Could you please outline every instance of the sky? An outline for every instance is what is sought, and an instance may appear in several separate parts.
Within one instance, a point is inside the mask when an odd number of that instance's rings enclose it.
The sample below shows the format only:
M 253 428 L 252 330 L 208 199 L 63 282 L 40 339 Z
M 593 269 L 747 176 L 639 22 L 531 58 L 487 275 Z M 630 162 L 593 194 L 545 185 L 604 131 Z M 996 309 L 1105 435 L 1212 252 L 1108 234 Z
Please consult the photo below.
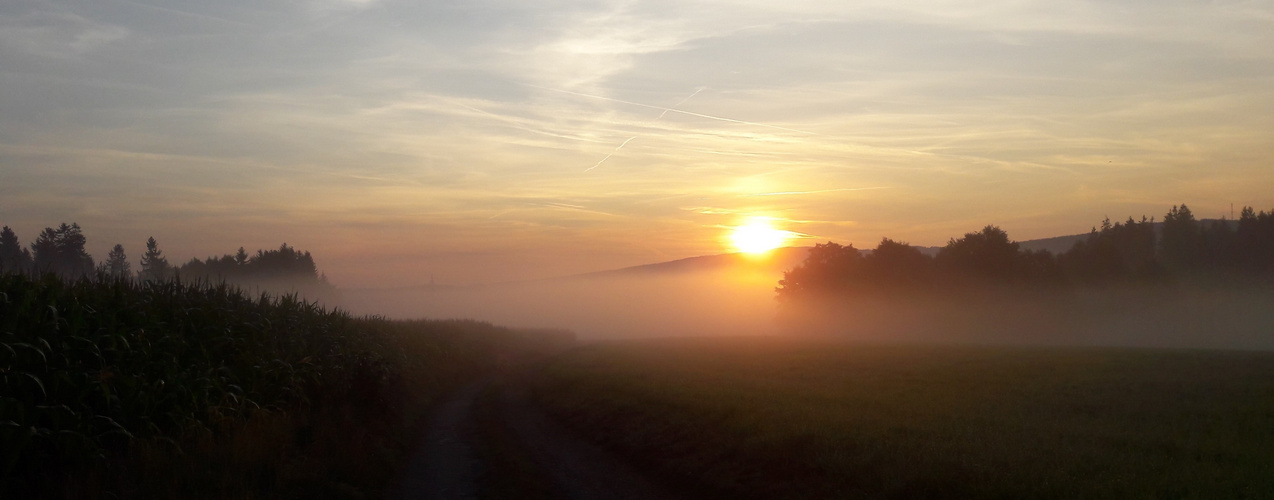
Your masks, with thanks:
M 173 261 L 288 244 L 311 252 L 331 281 L 341 287 L 405 286 L 430 282 L 462 284 L 555 276 L 727 252 L 730 228 L 751 217 L 768 217 L 802 246 L 829 240 L 869 248 L 886 236 L 926 247 L 994 223 L 1019 240 L 1085 232 L 1104 217 L 1161 216 L 1173 204 L 1186 203 L 1201 217 L 1228 216 L 1231 206 L 1274 207 L 1274 1 L 748 1 L 424 2 L 388 0 L 52 1 L 8 0 L 0 4 L 0 220 L 28 244 L 43 227 L 79 222 L 99 260 L 117 242 L 136 260 L 150 235 Z

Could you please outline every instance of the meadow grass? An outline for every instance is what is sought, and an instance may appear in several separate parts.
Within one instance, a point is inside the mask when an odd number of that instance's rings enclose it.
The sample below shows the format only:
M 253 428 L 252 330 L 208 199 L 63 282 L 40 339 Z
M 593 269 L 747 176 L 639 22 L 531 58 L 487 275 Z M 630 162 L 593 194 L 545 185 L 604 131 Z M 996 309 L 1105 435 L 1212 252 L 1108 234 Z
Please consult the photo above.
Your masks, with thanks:
M 634 460 L 667 481 L 704 498 L 1274 498 L 1274 354 L 1258 352 L 857 344 L 836 341 L 735 338 L 619 342 L 583 347 L 563 355 L 540 371 L 533 383 L 535 397 L 564 422 L 596 442 Z

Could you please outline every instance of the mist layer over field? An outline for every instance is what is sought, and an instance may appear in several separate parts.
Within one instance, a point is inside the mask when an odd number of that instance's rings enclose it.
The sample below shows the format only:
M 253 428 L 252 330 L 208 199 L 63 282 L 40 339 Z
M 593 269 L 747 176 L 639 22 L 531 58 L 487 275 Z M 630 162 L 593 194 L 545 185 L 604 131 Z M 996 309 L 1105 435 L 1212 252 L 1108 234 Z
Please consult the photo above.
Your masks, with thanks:
M 957 297 L 920 296 L 860 297 L 829 299 L 824 302 L 786 305 L 776 320 L 785 334 L 842 338 L 850 340 L 1055 345 L 1096 345 L 1189 348 L 1248 349 L 1274 350 L 1274 292 L 1256 289 L 1194 289 L 1183 287 L 1142 287 L 1138 288 L 1065 290 L 1029 293 L 995 290 L 969 290 Z
M 777 332 L 774 286 L 781 274 L 762 270 L 732 269 L 658 273 L 629 273 L 471 287 L 428 287 L 392 290 L 348 290 L 343 293 L 345 305 L 356 313 L 384 315 L 393 318 L 469 318 L 511 326 L 570 329 L 584 339 L 645 337 L 724 335 L 765 335 Z
M 817 336 L 866 341 L 1066 345 L 1101 345 L 1274 350 L 1274 294 L 1267 290 L 1166 286 L 1037 291 L 970 289 L 947 295 L 935 293 L 862 295 L 799 303 L 782 303 L 775 298 L 775 286 L 783 274 L 782 263 L 736 260 L 709 266 L 698 263 L 670 269 L 641 269 L 557 279 L 471 287 L 436 286 L 402 289 L 344 290 L 343 305 L 356 313 L 383 315 L 392 318 L 469 318 L 520 327 L 569 329 L 584 339 L 741 335 Z

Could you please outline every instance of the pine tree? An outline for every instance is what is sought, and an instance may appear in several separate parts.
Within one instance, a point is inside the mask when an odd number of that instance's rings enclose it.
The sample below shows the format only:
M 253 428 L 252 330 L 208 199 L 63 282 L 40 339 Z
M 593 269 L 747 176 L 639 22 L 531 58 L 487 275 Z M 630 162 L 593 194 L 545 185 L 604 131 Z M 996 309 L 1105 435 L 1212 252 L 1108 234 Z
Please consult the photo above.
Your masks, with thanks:
M 0 233 L 0 272 L 24 273 L 29 271 L 32 264 L 32 260 L 30 252 L 22 247 L 16 235 L 9 226 L 4 226 Z
M 162 256 L 162 252 L 158 249 L 156 240 L 152 237 L 149 237 L 146 243 L 146 251 L 140 261 L 141 269 L 138 274 L 140 279 L 147 281 L 158 281 L 166 279 L 170 273 L 170 266 L 166 258 Z
M 130 276 L 131 266 L 126 257 L 124 247 L 120 244 L 116 244 L 109 253 L 105 262 L 105 270 L 108 275 L 115 278 L 124 278 Z
M 1153 220 L 1143 216 L 1140 222 L 1130 217 L 1124 222 L 1111 224 L 1108 217 L 1103 223 L 1100 232 L 1095 227 L 1085 240 L 1077 242 L 1058 258 L 1062 268 L 1073 278 L 1084 284 L 1096 285 L 1140 281 L 1152 281 L 1162 278 L 1161 267 L 1156 256 L 1156 237 Z
M 1179 206 L 1174 206 L 1165 216 L 1162 226 L 1162 234 L 1160 240 L 1160 250 L 1165 262 L 1176 268 L 1191 268 L 1200 266 L 1203 250 L 1202 229 L 1187 205 L 1183 204 Z
M 77 278 L 90 274 L 94 268 L 93 259 L 85 250 L 86 240 L 79 225 L 62 223 L 57 229 L 46 227 L 31 245 L 34 271 L 44 273 L 54 273 L 67 278 Z

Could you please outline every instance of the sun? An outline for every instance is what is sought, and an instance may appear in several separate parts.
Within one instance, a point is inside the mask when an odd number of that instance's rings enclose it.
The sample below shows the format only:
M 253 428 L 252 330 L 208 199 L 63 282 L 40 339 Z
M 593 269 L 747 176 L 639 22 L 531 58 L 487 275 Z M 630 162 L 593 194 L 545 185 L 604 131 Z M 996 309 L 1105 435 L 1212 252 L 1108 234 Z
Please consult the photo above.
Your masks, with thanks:
M 786 231 L 773 228 L 768 218 L 755 218 L 750 220 L 745 224 L 734 228 L 730 238 L 734 246 L 741 252 L 753 254 L 761 254 L 782 246 L 786 241 L 791 233 Z

